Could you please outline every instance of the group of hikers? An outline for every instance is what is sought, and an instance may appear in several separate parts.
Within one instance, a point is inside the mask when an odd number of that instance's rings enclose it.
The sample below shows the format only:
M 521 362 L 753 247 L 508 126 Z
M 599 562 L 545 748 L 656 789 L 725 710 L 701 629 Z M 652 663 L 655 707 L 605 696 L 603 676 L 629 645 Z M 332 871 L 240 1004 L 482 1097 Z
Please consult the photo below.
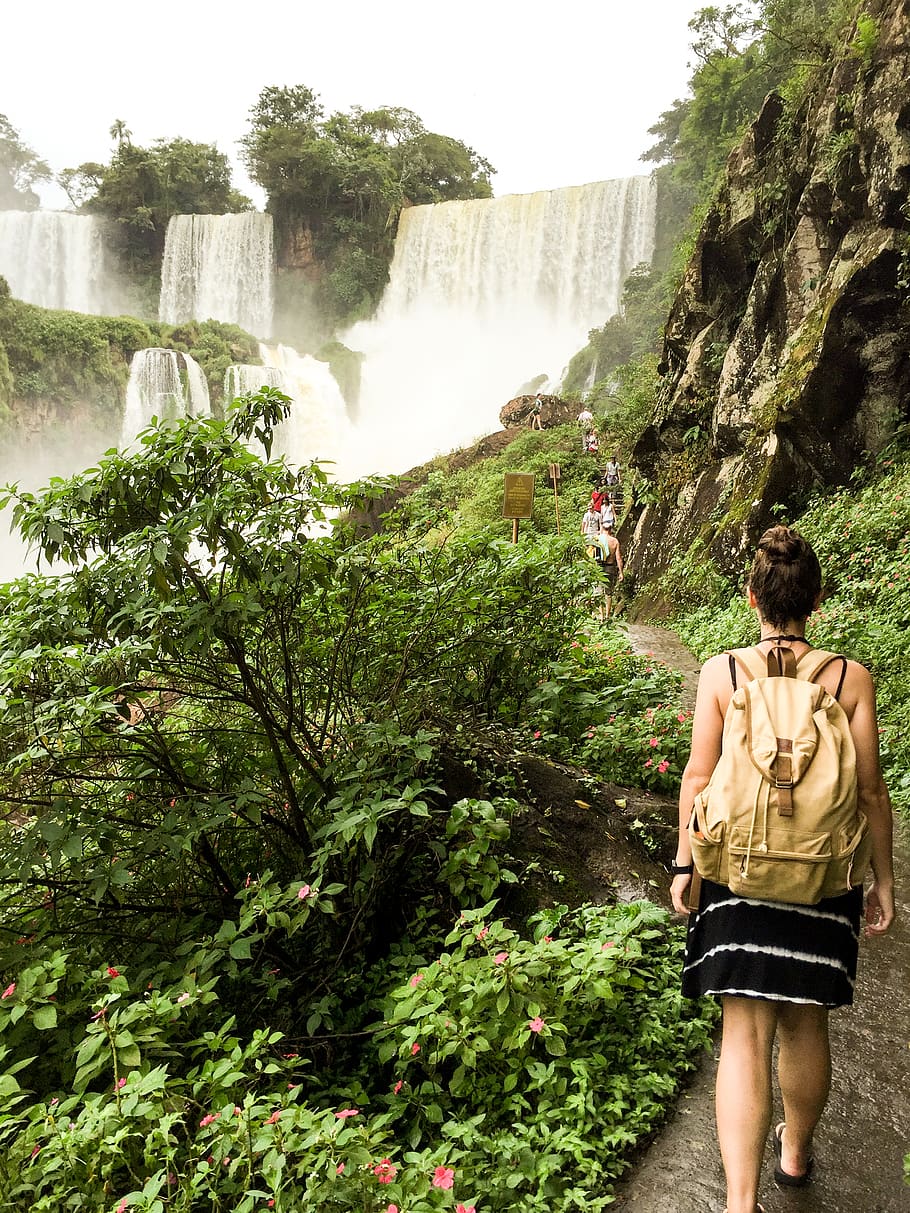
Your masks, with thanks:
M 601 621 L 606 623 L 611 613 L 615 586 L 624 577 L 621 549 L 615 533 L 624 498 L 618 459 L 614 453 L 598 478 L 581 521 L 581 531 L 588 555 L 598 563 L 602 574 L 602 593 L 599 597 L 599 612 Z

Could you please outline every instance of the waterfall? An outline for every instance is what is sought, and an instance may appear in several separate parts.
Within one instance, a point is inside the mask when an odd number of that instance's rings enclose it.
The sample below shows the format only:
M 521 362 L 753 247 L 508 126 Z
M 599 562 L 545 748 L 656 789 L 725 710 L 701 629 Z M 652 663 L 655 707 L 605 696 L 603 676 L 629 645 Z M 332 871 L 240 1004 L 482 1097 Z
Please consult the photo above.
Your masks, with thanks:
M 285 455 L 289 462 L 299 465 L 315 460 L 335 463 L 334 476 L 343 479 L 351 445 L 351 425 L 342 393 L 327 364 L 308 355 L 301 355 L 290 346 L 259 344 L 264 366 L 239 364 L 228 367 L 225 379 L 225 397 L 229 400 L 238 395 L 259 390 L 263 386 L 274 386 L 292 399 L 291 410 L 287 419 L 275 432 L 274 456 Z
M 120 441 L 120 447 L 127 447 L 141 430 L 149 426 L 153 416 L 161 420 L 175 420 L 184 416 L 209 416 L 211 411 L 207 384 L 202 370 L 191 356 L 168 349 L 153 347 L 137 351 L 131 362 Z
M 355 326 L 342 340 L 365 355 L 355 462 L 360 470 L 402 471 L 420 460 L 499 428 L 498 410 L 531 378 L 542 373 L 557 384 L 571 355 L 584 345 L 589 331 L 618 311 L 624 281 L 634 265 L 651 260 L 654 243 L 656 191 L 652 177 L 640 177 L 496 199 L 453 202 L 409 208 L 401 215 L 389 282 L 375 319 Z
M 192 319 L 213 319 L 234 324 L 259 337 L 268 337 L 272 332 L 274 266 L 272 220 L 271 215 L 252 212 L 220 215 L 175 215 L 169 220 L 162 266 L 159 320 L 171 324 L 181 324 Z
M 0 273 L 7 281 L 14 297 L 45 308 L 63 309 L 92 314 L 106 314 L 117 310 L 113 298 L 114 283 L 106 265 L 104 237 L 105 221 L 98 217 L 61 212 L 37 211 L 0 211 Z

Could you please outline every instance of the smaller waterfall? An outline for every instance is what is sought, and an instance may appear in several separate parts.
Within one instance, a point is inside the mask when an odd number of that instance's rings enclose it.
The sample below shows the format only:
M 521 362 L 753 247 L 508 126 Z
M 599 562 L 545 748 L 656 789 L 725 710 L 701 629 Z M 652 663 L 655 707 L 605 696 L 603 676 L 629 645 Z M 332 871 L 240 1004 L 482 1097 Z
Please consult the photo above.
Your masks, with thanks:
M 192 319 L 212 319 L 235 324 L 258 337 L 268 337 L 272 330 L 274 299 L 273 235 L 271 215 L 252 212 L 220 215 L 173 215 L 168 224 L 162 268 L 159 319 L 168 324 L 181 324 Z
M 0 211 L 0 275 L 6 278 L 14 297 L 45 308 L 62 309 L 92 314 L 104 314 L 116 310 L 113 300 L 114 284 L 106 266 L 104 232 L 105 224 L 102 218 L 65 212 L 43 211 Z
M 153 417 L 166 421 L 172 421 L 184 416 L 208 416 L 211 412 L 207 383 L 200 367 L 191 356 L 168 349 L 153 347 L 137 351 L 132 360 L 126 394 L 126 403 L 121 431 L 120 447 L 130 445 L 140 431 L 150 426 Z
M 260 351 L 264 366 L 237 364 L 226 369 L 225 396 L 229 400 L 238 395 L 256 391 L 263 386 L 275 387 L 291 398 L 292 403 L 289 418 L 276 430 L 273 454 L 285 456 L 290 463 L 299 465 L 315 460 L 335 463 L 335 477 L 343 479 L 346 458 L 350 449 L 352 429 L 343 395 L 327 364 L 307 355 L 301 355 L 291 347 L 279 345 L 274 347 L 261 344 Z

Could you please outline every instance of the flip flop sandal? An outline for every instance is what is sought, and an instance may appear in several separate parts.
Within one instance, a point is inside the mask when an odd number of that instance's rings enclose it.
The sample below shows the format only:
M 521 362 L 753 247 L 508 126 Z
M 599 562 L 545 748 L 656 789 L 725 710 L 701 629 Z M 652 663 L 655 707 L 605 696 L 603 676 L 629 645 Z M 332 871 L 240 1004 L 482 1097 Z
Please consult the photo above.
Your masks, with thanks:
M 782 1122 L 775 1127 L 773 1138 L 773 1144 L 775 1157 L 774 1180 L 779 1186 L 794 1187 L 803 1187 L 811 1180 L 814 1164 L 814 1158 L 810 1156 L 805 1170 L 801 1175 L 795 1175 L 783 1170 L 781 1163 L 782 1147 L 782 1135 L 786 1122 Z

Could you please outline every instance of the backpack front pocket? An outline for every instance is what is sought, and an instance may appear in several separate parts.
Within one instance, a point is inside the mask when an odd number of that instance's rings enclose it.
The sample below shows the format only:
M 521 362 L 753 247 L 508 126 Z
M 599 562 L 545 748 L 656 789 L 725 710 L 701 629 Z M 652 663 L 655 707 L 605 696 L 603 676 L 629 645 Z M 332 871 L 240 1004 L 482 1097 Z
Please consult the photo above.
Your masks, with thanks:
M 729 836 L 729 887 L 737 894 L 771 901 L 798 904 L 814 904 L 825 895 L 825 887 L 832 856 L 831 837 L 829 833 L 798 833 L 791 830 L 777 831 L 772 827 L 760 835 L 739 826 L 731 828 Z

